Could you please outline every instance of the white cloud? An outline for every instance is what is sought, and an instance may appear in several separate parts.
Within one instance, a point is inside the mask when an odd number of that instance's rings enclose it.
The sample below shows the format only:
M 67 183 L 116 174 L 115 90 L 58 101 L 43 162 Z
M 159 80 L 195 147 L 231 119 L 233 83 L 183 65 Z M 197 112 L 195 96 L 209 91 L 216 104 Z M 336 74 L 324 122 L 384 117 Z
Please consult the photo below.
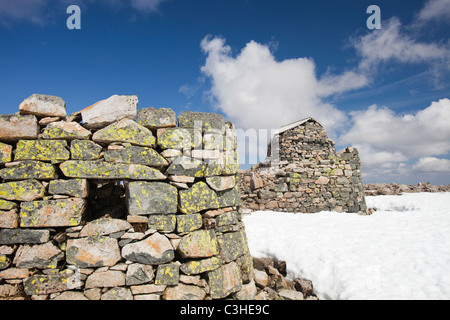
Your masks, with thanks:
M 0 0 L 0 24 L 7 25 L 7 26 L 17 21 L 21 22 L 23 21 L 30 22 L 35 24 L 42 25 L 45 23 L 46 11 L 45 9 L 49 3 L 49 0 L 13 0 L 15 1 L 7 0 Z
M 424 6 L 417 16 L 419 20 L 423 22 L 441 20 L 445 22 L 450 22 L 450 0 L 429 0 Z
M 434 157 L 426 157 L 419 159 L 417 163 L 412 166 L 412 167 L 414 171 L 423 172 L 439 172 L 446 173 L 450 172 L 450 160 L 446 159 L 441 159 Z
M 383 23 L 381 30 L 374 30 L 359 38 L 352 40 L 352 45 L 354 46 L 361 58 L 359 66 L 362 70 L 372 70 L 381 63 L 392 61 L 403 63 L 435 63 L 448 61 L 450 54 L 449 48 L 433 43 L 426 43 L 418 41 L 412 37 L 402 32 L 402 27 L 400 21 L 394 17 Z

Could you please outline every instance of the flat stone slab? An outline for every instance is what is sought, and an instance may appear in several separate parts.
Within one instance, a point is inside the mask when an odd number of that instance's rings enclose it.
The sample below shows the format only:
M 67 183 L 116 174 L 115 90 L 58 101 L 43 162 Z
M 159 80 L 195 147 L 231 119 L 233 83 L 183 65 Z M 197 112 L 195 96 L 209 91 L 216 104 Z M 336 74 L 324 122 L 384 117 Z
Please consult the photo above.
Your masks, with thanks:
M 174 161 L 173 161 L 166 171 L 166 174 L 171 175 L 183 176 L 196 177 L 203 177 L 205 173 L 206 167 L 207 169 L 207 164 L 201 160 L 197 159 L 193 159 L 189 157 L 183 156 L 178 158 Z
M 105 288 L 125 286 L 126 278 L 124 273 L 120 271 L 108 270 L 101 272 L 94 272 L 87 278 L 85 286 L 86 289 L 95 288 Z
M 126 221 L 121 219 L 116 219 L 105 217 L 106 218 L 101 218 L 90 222 L 86 224 L 80 232 L 79 237 L 86 237 L 102 235 L 107 235 L 113 233 L 127 230 L 133 227 L 132 225 Z
M 177 249 L 177 250 L 183 258 L 200 258 L 211 257 L 219 253 L 218 244 L 214 230 L 197 230 L 190 233 L 183 237 Z
M 96 160 L 101 157 L 102 147 L 94 142 L 87 140 L 72 140 L 70 149 L 71 155 L 71 159 L 76 160 Z
M 208 272 L 208 283 L 210 287 L 210 294 L 213 299 L 221 299 L 226 297 L 233 293 L 238 292 L 242 287 L 242 282 L 240 270 L 238 265 L 234 262 L 231 262 L 213 271 Z
M 36 115 L 42 117 L 66 117 L 67 115 L 64 100 L 59 97 L 48 95 L 34 94 L 23 101 L 19 106 L 19 110 L 21 114 L 29 114 Z
M 105 161 L 110 162 L 120 163 L 135 164 L 140 164 L 150 166 L 158 167 L 167 166 L 168 162 L 157 152 L 153 149 L 144 147 L 134 146 L 129 146 L 122 149 L 112 150 L 107 150 L 104 155 Z
M 162 297 L 163 300 L 202 300 L 206 297 L 206 291 L 196 286 L 181 284 L 182 283 L 172 287 L 168 287 L 165 291 Z
M 175 112 L 169 108 L 156 108 L 158 109 L 152 107 L 148 108 L 144 108 L 139 110 L 137 114 L 136 122 L 145 127 L 149 129 L 154 129 L 172 127 L 176 127 L 177 120 Z
M 220 258 L 216 257 L 210 257 L 212 258 L 208 258 L 199 260 L 195 260 L 184 263 L 180 266 L 180 270 L 184 273 L 188 275 L 195 275 L 214 270 L 222 266 L 222 262 Z
M 71 275 L 62 271 L 60 274 L 52 275 L 34 275 L 24 280 L 24 290 L 27 295 L 42 295 L 66 291 L 68 290 L 77 289 L 81 287 L 83 283 L 78 275 L 74 274 Z
M 130 143 L 134 145 L 146 147 L 155 147 L 156 139 L 150 130 L 138 124 L 134 121 L 129 119 L 122 119 L 94 133 L 92 140 L 99 143 L 108 143 L 117 142 Z
M 127 197 L 128 210 L 130 215 L 162 214 L 172 214 L 177 213 L 178 197 L 178 193 L 177 188 L 167 183 L 159 182 L 153 182 L 140 181 L 136 182 L 130 182 L 127 187 L 126 193 Z
M 23 181 L 16 181 L 0 184 L 0 198 L 5 200 L 28 201 L 32 201 L 44 198 L 45 192 L 45 188 L 41 183 L 36 180 L 25 180 Z
M 138 97 L 134 95 L 114 95 L 106 99 L 99 101 L 92 105 L 82 110 L 81 114 L 84 125 L 87 128 L 96 128 L 94 129 L 102 128 L 114 122 L 125 118 L 135 120 L 137 112 Z
M 222 191 L 230 189 L 236 186 L 236 176 L 232 175 L 234 176 L 217 176 L 207 177 L 206 180 L 207 183 L 213 190 L 218 191 Z
M 68 146 L 67 141 L 63 140 L 20 140 L 17 144 L 15 157 L 15 161 L 24 160 L 52 161 L 61 161 L 70 159 L 70 152 L 66 147 Z
M 80 268 L 86 268 L 110 266 L 115 265 L 121 258 L 120 250 L 116 239 L 105 236 L 95 236 L 86 238 L 70 239 L 67 241 L 66 258 L 68 264 L 74 265 Z
M 54 195 L 67 195 L 72 197 L 81 198 L 86 198 L 88 195 L 89 185 L 87 179 L 70 179 L 68 180 L 54 180 L 50 181 L 48 188 L 48 193 Z
M 177 150 L 186 149 L 190 149 L 201 146 L 202 140 L 201 132 L 185 128 L 180 128 L 175 128 L 160 129 L 157 131 L 158 145 L 161 149 L 179 149 Z
M 8 114 L 4 115 L 0 115 L 0 140 L 5 141 L 15 141 L 23 139 L 37 139 L 40 132 L 38 123 L 37 118 L 33 115 L 27 115 Z
M 28 160 L 25 160 L 12 167 L 4 168 L 0 170 L 0 177 L 6 180 L 21 180 L 28 179 L 49 180 L 58 178 L 56 171 L 55 166 L 51 164 L 44 162 Z
M 213 129 L 220 130 L 221 132 L 225 130 L 225 125 L 226 121 L 224 117 L 221 115 L 214 113 L 195 112 L 189 111 L 185 111 L 178 116 L 178 121 L 179 127 L 184 128 L 202 128 L 202 132 Z
M 135 262 L 148 265 L 156 265 L 166 263 L 172 261 L 174 258 L 174 253 L 173 248 L 166 236 L 156 233 L 143 240 L 138 242 L 125 245 L 122 249 L 122 256 L 126 259 Z
M 113 163 L 101 161 L 83 161 L 71 160 L 60 164 L 60 169 L 66 177 L 73 178 L 100 179 L 117 179 L 144 180 L 162 180 L 166 179 L 166 176 L 156 169 L 137 164 L 131 164 Z
M 181 212 L 188 214 L 196 213 L 208 209 L 215 209 L 219 208 L 219 200 L 217 194 L 213 190 L 209 188 L 207 184 L 203 182 L 198 182 L 191 187 L 187 190 L 179 190 L 179 199 L 180 197 L 179 205 Z
M 23 244 L 36 244 L 48 242 L 50 238 L 50 230 L 41 230 L 19 229 L 0 229 L 0 245 Z
M 60 139 L 64 140 L 85 139 L 89 139 L 91 135 L 92 135 L 90 131 L 86 129 L 76 122 L 57 121 L 59 122 L 53 122 L 47 125 L 42 135 L 42 139 Z
M 20 206 L 21 209 L 20 214 L 20 227 L 61 227 L 78 226 L 81 222 L 88 202 L 84 199 L 78 198 L 73 198 L 71 199 L 49 200 L 26 202 L 22 202 Z
M 65 253 L 51 242 L 46 243 L 41 245 L 24 245 L 20 246 L 15 255 L 14 261 L 13 262 L 16 267 L 21 268 L 28 268 L 55 269 L 59 260 L 63 259 Z

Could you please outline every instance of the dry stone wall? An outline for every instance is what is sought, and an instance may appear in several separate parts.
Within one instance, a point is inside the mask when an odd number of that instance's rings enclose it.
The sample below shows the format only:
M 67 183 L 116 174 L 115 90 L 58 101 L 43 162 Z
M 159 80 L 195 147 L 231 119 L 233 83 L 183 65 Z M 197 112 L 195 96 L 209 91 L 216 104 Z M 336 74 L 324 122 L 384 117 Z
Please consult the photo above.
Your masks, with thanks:
M 235 128 L 219 114 L 184 112 L 177 117 L 172 109 L 164 108 L 145 108 L 137 111 L 137 96 L 113 96 L 72 115 L 66 115 L 65 103 L 61 98 L 35 94 L 19 105 L 19 113 L 0 116 L 0 299 L 19 297 L 29 299 L 197 299 L 248 298 L 249 285 L 255 286 L 252 280 L 252 260 L 250 256 L 240 207 L 241 201 L 237 181 L 238 164 Z
M 329 139 L 323 127 L 315 119 L 310 118 L 275 136 L 268 148 L 268 156 L 265 162 L 256 165 L 247 171 L 240 171 L 240 187 L 243 203 L 242 207 L 251 210 L 269 210 L 291 212 L 311 213 L 326 210 L 366 214 L 367 210 L 361 173 L 361 163 L 358 152 L 355 148 L 347 148 L 337 153 L 333 141 Z

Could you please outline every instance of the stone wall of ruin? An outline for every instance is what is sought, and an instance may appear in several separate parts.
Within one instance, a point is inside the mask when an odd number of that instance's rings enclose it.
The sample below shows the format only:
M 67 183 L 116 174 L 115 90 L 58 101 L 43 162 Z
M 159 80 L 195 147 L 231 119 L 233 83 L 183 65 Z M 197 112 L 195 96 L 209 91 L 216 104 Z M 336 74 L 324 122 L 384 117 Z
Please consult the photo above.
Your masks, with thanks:
M 329 210 L 341 212 L 353 212 L 363 214 L 367 212 L 361 174 L 361 163 L 357 149 L 348 148 L 336 153 L 333 141 L 329 139 L 323 127 L 313 119 L 284 132 L 274 138 L 269 147 L 268 157 L 264 163 L 257 164 L 247 171 L 240 171 L 240 189 L 243 203 L 242 208 L 254 210 L 266 210 L 310 213 Z

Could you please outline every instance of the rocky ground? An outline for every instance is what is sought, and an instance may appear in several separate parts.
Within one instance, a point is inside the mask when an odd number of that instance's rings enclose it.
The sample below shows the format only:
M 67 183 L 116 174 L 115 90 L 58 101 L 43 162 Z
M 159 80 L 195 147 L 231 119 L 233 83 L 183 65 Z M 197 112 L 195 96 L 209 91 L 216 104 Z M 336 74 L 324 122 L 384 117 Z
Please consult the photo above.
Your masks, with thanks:
M 450 185 L 432 185 L 428 182 L 423 183 L 419 183 L 416 185 L 400 184 L 392 183 L 386 184 L 388 183 L 365 184 L 364 187 L 366 196 L 387 195 L 399 195 L 403 193 L 408 193 L 431 192 L 450 192 Z

